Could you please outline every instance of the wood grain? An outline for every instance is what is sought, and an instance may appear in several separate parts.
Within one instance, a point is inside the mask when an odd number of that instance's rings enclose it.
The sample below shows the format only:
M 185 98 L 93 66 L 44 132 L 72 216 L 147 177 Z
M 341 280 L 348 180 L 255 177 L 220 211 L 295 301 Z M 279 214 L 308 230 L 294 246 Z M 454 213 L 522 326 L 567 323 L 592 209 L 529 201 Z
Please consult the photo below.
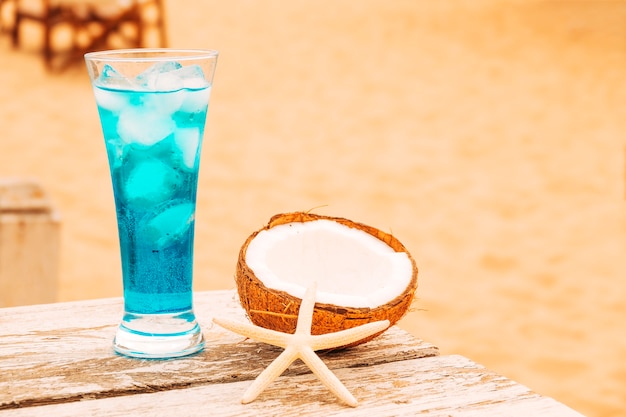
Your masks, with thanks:
M 198 355 L 169 361 L 129 359 L 112 353 L 112 340 L 122 315 L 122 302 L 119 298 L 0 309 L 0 410 L 41 405 L 180 389 L 206 385 L 213 387 L 223 384 L 254 379 L 280 352 L 279 348 L 244 339 L 217 326 L 208 326 L 214 316 L 234 317 L 245 321 L 245 315 L 236 300 L 234 291 L 198 292 L 195 298 L 195 310 L 207 340 L 207 348 Z M 393 326 L 389 331 L 371 342 L 346 350 L 322 353 L 321 357 L 331 369 L 364 367 L 437 355 L 437 348 Z M 310 372 L 302 363 L 295 363 L 285 372 L 286 377 Z
M 282 376 L 269 387 L 256 402 L 244 405 L 240 403 L 240 397 L 251 382 L 244 381 L 220 384 L 206 384 L 184 389 L 54 405 L 4 411 L 0 413 L 4 417 L 43 416 L 53 415 L 57 417 L 82 415 L 99 416 L 151 416 L 155 415 L 186 416 L 205 416 L 209 415 L 255 417 L 282 415 L 307 416 L 412 416 L 416 415 L 468 417 L 497 416 L 517 417 L 540 416 L 580 417 L 581 415 L 552 399 L 538 395 L 527 388 L 484 368 L 461 356 L 438 356 L 426 358 L 392 362 L 366 367 L 338 369 L 336 374 L 361 403 L 356 409 L 345 407 L 311 374 Z

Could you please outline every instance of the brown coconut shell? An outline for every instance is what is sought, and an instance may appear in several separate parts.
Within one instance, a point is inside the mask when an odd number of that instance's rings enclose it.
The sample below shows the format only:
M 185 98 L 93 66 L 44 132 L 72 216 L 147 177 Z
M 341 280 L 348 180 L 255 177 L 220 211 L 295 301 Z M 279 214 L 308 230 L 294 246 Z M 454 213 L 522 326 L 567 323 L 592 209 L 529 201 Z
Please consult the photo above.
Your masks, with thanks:
M 258 326 L 287 333 L 295 333 L 301 299 L 285 292 L 266 287 L 256 276 L 254 272 L 246 263 L 246 254 L 249 244 L 260 232 L 282 224 L 313 221 L 322 219 L 334 221 L 346 226 L 361 230 L 384 242 L 397 252 L 405 252 L 411 261 L 413 271 L 411 280 L 403 292 L 387 304 L 374 308 L 358 308 L 319 303 L 315 303 L 311 333 L 315 335 L 330 333 L 381 320 L 389 320 L 392 326 L 407 313 L 412 303 L 417 286 L 418 269 L 414 260 L 403 244 L 391 235 L 372 227 L 343 218 L 326 216 L 302 212 L 295 213 L 277 214 L 270 219 L 268 225 L 249 236 L 240 250 L 235 278 L 240 301 L 250 320 Z M 383 333 L 384 331 L 367 338 L 344 347 L 355 346 L 368 341 Z

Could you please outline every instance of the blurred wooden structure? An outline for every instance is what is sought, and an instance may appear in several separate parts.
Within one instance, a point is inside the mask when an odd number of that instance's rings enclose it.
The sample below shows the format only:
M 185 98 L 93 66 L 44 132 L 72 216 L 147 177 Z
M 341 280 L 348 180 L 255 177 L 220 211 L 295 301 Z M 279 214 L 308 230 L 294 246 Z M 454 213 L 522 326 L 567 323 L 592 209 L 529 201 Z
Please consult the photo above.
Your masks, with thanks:
M 73 61 L 81 60 L 84 53 L 97 50 L 144 47 L 167 47 L 167 37 L 165 19 L 164 0 L 0 0 L 6 3 L 12 3 L 12 24 L 10 29 L 13 46 L 18 48 L 22 43 L 24 26 L 36 24 L 40 27 L 41 39 L 40 43 L 45 64 L 48 70 L 60 70 Z
M 52 302 L 56 301 L 60 242 L 60 220 L 44 190 L 36 183 L 32 181 L 6 179 L 0 181 L 0 307 Z
M 14 0 L 0 0 L 0 35 L 9 32 L 13 24 L 13 19 L 11 16 L 14 10 Z

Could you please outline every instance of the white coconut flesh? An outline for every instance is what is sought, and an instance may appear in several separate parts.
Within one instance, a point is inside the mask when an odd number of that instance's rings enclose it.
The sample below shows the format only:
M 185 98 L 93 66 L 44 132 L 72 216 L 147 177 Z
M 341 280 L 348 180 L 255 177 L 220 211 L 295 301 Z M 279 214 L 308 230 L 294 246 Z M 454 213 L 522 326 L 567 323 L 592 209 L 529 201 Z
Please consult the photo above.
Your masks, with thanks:
M 246 253 L 246 262 L 260 281 L 269 288 L 286 292 L 301 299 L 307 287 L 317 284 L 316 302 L 338 306 L 358 308 L 375 308 L 386 304 L 403 293 L 412 279 L 412 264 L 406 252 L 397 252 L 382 241 L 363 231 L 346 226 L 331 220 L 320 219 L 313 221 L 290 223 L 276 226 L 258 233 L 249 244 Z

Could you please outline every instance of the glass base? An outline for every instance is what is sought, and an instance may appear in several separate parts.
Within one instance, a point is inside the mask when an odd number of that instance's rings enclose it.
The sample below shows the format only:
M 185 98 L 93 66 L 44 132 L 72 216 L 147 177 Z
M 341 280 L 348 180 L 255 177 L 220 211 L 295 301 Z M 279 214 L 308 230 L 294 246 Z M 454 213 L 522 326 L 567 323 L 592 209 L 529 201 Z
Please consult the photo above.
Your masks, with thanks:
M 114 350 L 121 355 L 138 358 L 163 359 L 187 356 L 202 350 L 205 343 L 203 335 L 192 311 L 173 314 L 145 314 L 125 313 L 123 320 L 118 329 L 113 344 Z

